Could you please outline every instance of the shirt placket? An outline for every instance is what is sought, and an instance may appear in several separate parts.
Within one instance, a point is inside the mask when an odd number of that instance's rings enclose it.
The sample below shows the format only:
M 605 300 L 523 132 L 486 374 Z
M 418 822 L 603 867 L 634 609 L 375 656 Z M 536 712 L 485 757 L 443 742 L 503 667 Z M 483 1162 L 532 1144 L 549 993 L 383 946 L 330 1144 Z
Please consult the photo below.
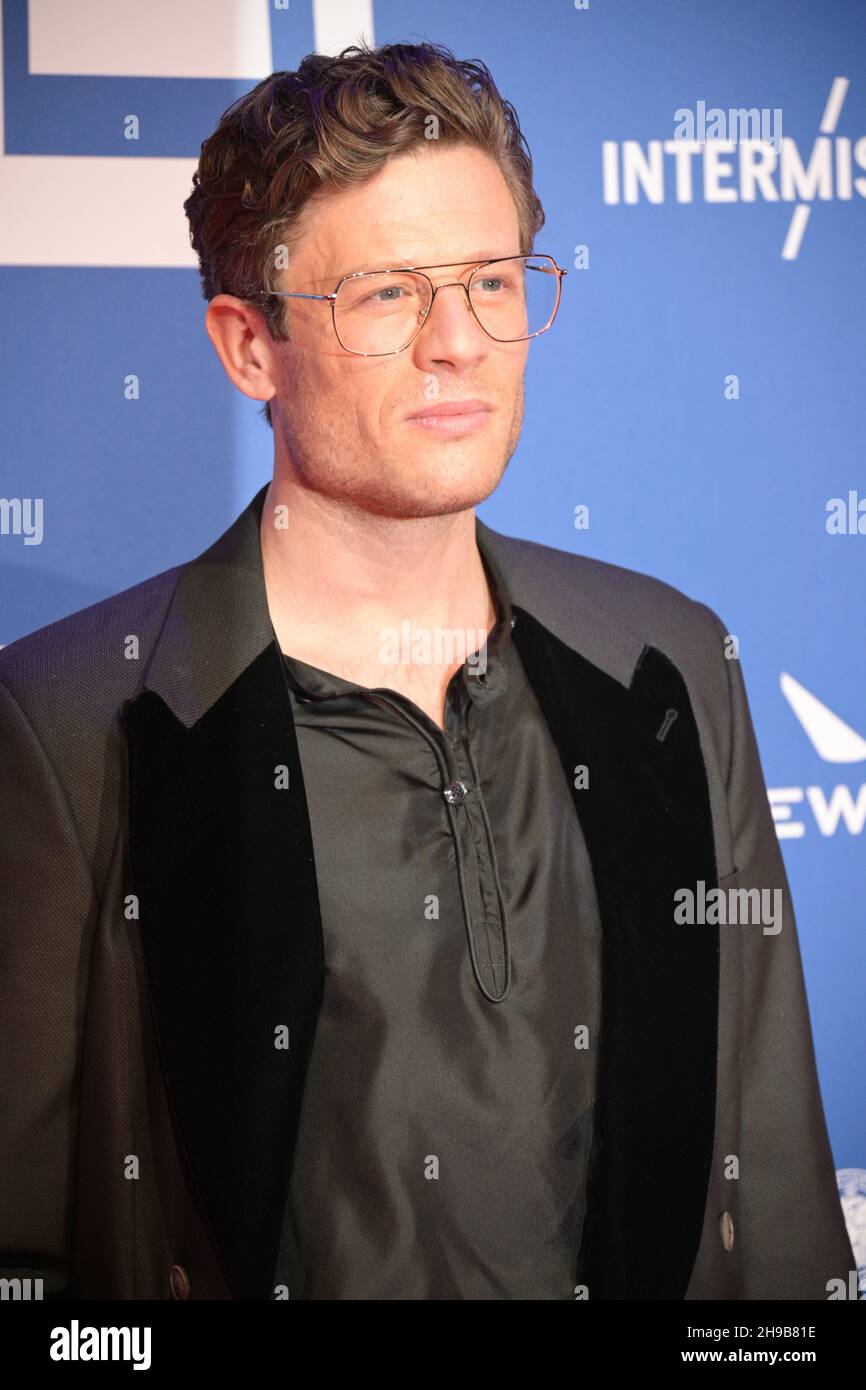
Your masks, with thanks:
M 510 981 L 510 962 L 505 905 L 496 857 L 496 850 L 476 762 L 472 752 L 472 704 L 462 680 L 451 690 L 446 704 L 445 737 L 452 771 L 456 774 L 446 791 L 457 853 L 462 902 L 473 968 L 478 985 L 492 1003 L 505 997 Z
M 435 753 L 442 778 L 440 792 L 445 803 L 454 844 L 461 903 L 473 972 L 479 988 L 490 1002 L 498 1002 L 508 994 L 511 972 L 510 950 L 504 897 L 497 865 L 495 845 L 471 743 L 478 715 L 465 680 L 479 680 L 478 674 L 467 675 L 465 667 L 453 675 L 446 692 L 444 731 L 429 718 L 417 718 L 410 700 L 398 694 L 349 686 L 346 692 L 391 708 L 423 735 Z M 343 691 L 336 689 L 295 696 L 307 702 L 323 700 Z M 482 713 L 487 708 L 488 690 L 481 698 Z M 502 661 L 502 653 L 497 644 L 496 660 Z

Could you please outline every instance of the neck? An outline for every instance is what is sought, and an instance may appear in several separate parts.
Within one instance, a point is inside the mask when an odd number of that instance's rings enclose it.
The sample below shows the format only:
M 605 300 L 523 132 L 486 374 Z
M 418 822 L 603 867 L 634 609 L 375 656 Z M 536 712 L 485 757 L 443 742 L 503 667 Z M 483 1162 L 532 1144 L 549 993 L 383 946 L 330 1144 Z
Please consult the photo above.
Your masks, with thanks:
M 491 629 L 498 616 L 476 540 L 474 508 L 446 516 L 400 518 L 370 514 L 277 477 L 270 484 L 263 504 L 260 537 L 265 586 L 271 619 L 282 650 L 304 659 L 331 650 L 357 661 L 372 660 L 380 648 L 382 629 L 395 630 L 407 619 L 416 629 Z

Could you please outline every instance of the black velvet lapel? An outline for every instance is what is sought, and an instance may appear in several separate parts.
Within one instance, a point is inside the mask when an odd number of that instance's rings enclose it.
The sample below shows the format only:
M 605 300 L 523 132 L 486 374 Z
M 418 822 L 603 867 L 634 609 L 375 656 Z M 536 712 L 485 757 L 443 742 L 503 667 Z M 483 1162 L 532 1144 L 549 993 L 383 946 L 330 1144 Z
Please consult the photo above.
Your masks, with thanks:
M 515 605 L 514 638 L 558 748 L 590 854 L 603 925 L 601 1030 L 598 1085 L 586 1220 L 577 1278 L 592 1299 L 684 1299 L 700 1241 L 714 1138 L 719 962 L 719 927 L 674 924 L 675 891 L 704 880 L 708 891 L 717 884 L 711 812 L 699 738 L 685 684 L 677 668 L 657 649 L 645 647 L 628 689 L 567 646 L 529 613 Z M 588 767 L 588 788 L 574 788 L 576 767 Z
M 323 987 L 323 944 L 310 828 L 297 745 L 280 653 L 272 642 L 190 728 L 184 725 L 156 692 L 146 689 L 122 708 L 129 758 L 130 806 L 129 844 L 133 886 L 139 900 L 141 938 L 165 1073 L 183 1146 L 236 1298 L 271 1299 L 304 1084 Z M 279 1028 L 288 1029 L 288 1049 L 277 1047 Z

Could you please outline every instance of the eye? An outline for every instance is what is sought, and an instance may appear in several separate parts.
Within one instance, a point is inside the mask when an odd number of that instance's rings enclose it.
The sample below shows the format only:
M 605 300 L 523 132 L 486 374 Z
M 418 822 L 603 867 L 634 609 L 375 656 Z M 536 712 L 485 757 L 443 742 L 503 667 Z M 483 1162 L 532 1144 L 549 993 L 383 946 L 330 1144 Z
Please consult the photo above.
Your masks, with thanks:
M 382 303 L 393 303 L 396 299 L 383 299 L 382 296 L 396 295 L 403 292 L 403 286 L 393 285 L 387 286 L 375 291 L 366 297 L 364 302 L 376 301 Z

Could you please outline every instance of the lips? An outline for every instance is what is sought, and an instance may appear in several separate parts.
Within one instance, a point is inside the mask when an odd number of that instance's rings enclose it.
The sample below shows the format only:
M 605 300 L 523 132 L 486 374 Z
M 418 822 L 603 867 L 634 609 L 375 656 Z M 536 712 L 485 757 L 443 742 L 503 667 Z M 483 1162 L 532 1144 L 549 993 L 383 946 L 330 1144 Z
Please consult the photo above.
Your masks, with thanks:
M 423 412 L 407 417 L 408 424 L 440 436 L 464 436 L 485 427 L 492 418 L 493 409 L 484 402 L 475 400 L 440 402 L 431 405 Z
M 480 400 L 469 400 L 465 401 L 441 402 L 413 414 L 407 418 L 412 419 L 417 419 L 435 417 L 448 417 L 462 415 L 476 414 L 480 412 L 487 412 L 492 408 Z
M 493 417 L 490 409 L 484 408 L 477 410 L 463 410 L 457 413 L 433 413 L 412 417 L 407 420 L 407 425 L 441 437 L 450 436 L 465 436 L 484 428 Z

